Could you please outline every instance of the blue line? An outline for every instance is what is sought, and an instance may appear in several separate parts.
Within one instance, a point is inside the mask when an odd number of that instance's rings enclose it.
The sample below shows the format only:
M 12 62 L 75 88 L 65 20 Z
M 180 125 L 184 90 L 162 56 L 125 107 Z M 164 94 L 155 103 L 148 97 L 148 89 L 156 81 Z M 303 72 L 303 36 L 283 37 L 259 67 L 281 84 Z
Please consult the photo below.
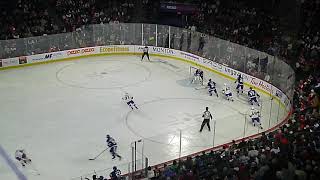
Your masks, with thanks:
M 16 175 L 19 180 L 27 180 L 26 176 L 19 170 L 15 164 L 10 158 L 1 145 L 0 146 L 0 156 L 2 156 L 8 165 Z

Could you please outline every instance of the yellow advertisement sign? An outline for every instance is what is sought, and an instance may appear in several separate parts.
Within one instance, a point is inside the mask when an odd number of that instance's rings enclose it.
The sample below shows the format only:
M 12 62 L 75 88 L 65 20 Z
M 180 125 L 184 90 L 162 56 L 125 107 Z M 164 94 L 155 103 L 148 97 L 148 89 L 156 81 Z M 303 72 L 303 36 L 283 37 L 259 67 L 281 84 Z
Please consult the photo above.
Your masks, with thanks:
M 129 47 L 121 47 L 115 46 L 111 46 L 109 47 L 100 47 L 100 53 L 108 53 L 123 52 L 129 52 Z

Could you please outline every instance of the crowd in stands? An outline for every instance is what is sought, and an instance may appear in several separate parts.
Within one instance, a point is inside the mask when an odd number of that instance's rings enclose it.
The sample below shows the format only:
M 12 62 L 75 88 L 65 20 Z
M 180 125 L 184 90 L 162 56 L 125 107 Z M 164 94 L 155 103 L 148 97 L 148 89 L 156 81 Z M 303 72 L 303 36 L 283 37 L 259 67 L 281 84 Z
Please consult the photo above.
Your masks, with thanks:
M 61 19 L 63 23 L 61 28 L 63 32 L 72 32 L 84 25 L 93 24 L 107 23 L 112 22 L 130 22 L 131 19 L 134 12 L 135 6 L 134 1 L 126 0 L 114 1 L 94 0 L 56 0 L 56 9 L 58 13 L 59 18 Z
M 280 18 L 272 13 L 249 5 L 247 0 L 241 0 L 228 3 L 218 0 L 214 1 L 198 0 L 189 0 L 188 3 L 198 4 L 198 11 L 192 15 L 188 15 L 185 24 L 191 29 L 208 34 L 255 49 L 261 50 L 274 55 L 280 56 L 289 63 L 299 68 L 303 68 L 317 62 L 320 52 L 319 38 L 320 32 L 318 20 L 319 14 L 320 4 L 318 0 L 301 1 L 300 12 L 301 27 L 296 35 L 294 43 L 291 36 L 291 41 L 286 40 L 286 34 L 282 33 Z M 2 25 L 0 32 L 0 39 L 15 39 L 27 37 L 40 36 L 59 33 L 81 31 L 81 27 L 91 24 L 98 24 L 114 22 L 133 22 L 139 19 L 138 15 L 149 15 L 138 12 L 148 11 L 151 9 L 152 12 L 150 17 L 140 17 L 147 22 L 156 23 L 156 19 L 149 18 L 157 15 L 157 11 L 160 1 L 155 1 L 143 0 L 139 1 L 127 0 L 113 0 L 109 1 L 99 0 L 52 0 L 48 1 L 36 0 L 15 0 L 11 8 L 1 7 L 1 12 L 0 21 Z M 18 51 L 15 44 L 7 45 L 7 56 L 16 49 Z M 64 48 L 53 48 L 58 50 Z M 102 44 L 98 42 L 95 44 Z M 26 55 L 34 53 L 28 53 Z
M 220 0 L 215 1 L 201 1 L 200 12 L 191 17 L 187 24 L 191 27 L 195 26 L 199 31 L 219 37 L 248 47 L 266 52 L 270 54 L 279 56 L 283 59 L 292 64 L 297 61 L 298 56 L 300 59 L 300 64 L 305 64 L 305 58 L 312 62 L 308 64 L 316 63 L 320 56 L 320 39 L 319 41 L 320 29 L 318 19 L 320 12 L 320 2 L 317 0 L 305 1 L 301 1 L 301 6 L 300 22 L 303 26 L 295 25 L 299 27 L 299 32 L 295 38 L 295 42 L 291 37 L 291 41 L 287 40 L 287 35 L 282 32 L 280 18 L 272 13 L 269 13 L 262 9 L 253 8 L 241 1 L 234 1 L 231 6 L 226 7 L 221 5 Z
M 109 1 L 99 0 L 52 0 L 48 1 L 36 0 L 18 0 L 17 2 L 9 7 L 0 7 L 1 11 L 0 22 L 2 23 L 2 27 L 0 30 L 0 39 L 2 40 L 13 39 L 54 34 L 66 32 L 71 32 L 84 25 L 93 24 L 108 23 L 112 21 L 123 22 L 130 22 L 131 17 L 134 13 L 135 5 L 132 0 L 113 0 Z
M 302 12 L 301 10 L 302 18 L 302 23 L 303 21 L 299 34 L 299 45 L 300 45 L 297 51 L 297 57 L 299 58 L 295 65 L 298 70 L 297 69 L 298 74 L 299 72 L 303 72 L 305 70 L 309 70 L 312 66 L 316 65 L 319 66 L 320 48 L 320 25 L 319 21 L 320 11 L 320 1 L 318 0 L 312 0 L 310 1 L 305 1 L 302 5 Z
M 261 10 L 257 10 L 256 8 L 250 8 L 241 3 L 241 1 L 235 1 L 232 6 L 226 7 L 221 6 L 221 4 L 219 0 L 215 1 L 201 1 L 200 12 L 191 17 L 191 19 L 188 23 L 193 26 L 197 27 L 200 32 L 204 32 L 208 34 L 214 35 L 216 37 L 220 37 L 223 39 L 227 39 L 233 42 L 257 49 L 261 50 L 265 50 L 267 45 L 275 40 L 281 36 L 281 31 L 277 28 L 281 25 L 279 25 L 279 20 L 277 17 L 268 14 Z
M 50 34 L 59 33 L 58 27 L 53 18 L 49 15 L 48 6 L 44 1 L 40 0 L 18 0 L 15 5 L 11 5 L 15 7 L 0 7 L 1 11 L 0 21 L 2 26 L 0 30 L 0 39 L 15 39 L 34 36 L 41 36 L 46 34 Z

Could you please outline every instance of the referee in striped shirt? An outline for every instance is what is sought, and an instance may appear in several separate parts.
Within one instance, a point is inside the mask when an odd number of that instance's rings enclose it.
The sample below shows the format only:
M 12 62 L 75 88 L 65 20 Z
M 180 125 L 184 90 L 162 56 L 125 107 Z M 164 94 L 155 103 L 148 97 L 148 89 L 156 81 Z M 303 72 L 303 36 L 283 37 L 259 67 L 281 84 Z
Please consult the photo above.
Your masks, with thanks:
M 201 125 L 200 132 L 202 132 L 204 126 L 207 125 L 210 132 L 210 121 L 212 118 L 212 116 L 208 109 L 210 108 L 206 107 L 206 111 L 204 112 L 202 116 L 204 119 Z
M 147 55 L 148 60 L 150 61 L 148 50 L 148 46 L 145 46 L 143 50 L 143 54 L 141 60 L 142 61 L 145 55 L 146 57 Z

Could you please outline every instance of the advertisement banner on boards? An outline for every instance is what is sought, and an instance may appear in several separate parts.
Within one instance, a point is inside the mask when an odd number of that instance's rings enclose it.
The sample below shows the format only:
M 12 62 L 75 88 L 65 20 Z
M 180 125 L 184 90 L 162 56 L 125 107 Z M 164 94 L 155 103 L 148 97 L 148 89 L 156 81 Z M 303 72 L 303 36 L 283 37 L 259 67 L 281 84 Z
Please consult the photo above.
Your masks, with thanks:
M 251 81 L 249 83 L 271 94 L 272 94 L 276 95 L 271 91 L 272 89 L 271 87 L 272 85 L 264 81 L 257 78 L 251 76 Z
M 175 50 L 167 48 L 159 47 L 153 47 L 153 45 L 151 49 L 149 46 L 149 52 L 152 53 L 167 55 L 173 55 L 177 54 L 175 52 Z
M 151 54 L 167 55 L 170 56 L 176 56 L 176 54 L 175 50 L 167 48 L 160 47 L 148 46 L 148 52 Z M 136 46 L 136 50 L 137 52 L 141 52 L 142 53 L 145 47 L 146 46 Z
M 27 62 L 27 57 L 26 56 L 22 56 L 20 57 L 19 58 L 19 64 L 26 64 Z
M 89 48 L 84 48 L 78 49 L 68 50 L 67 52 L 67 56 L 76 56 L 85 55 L 94 54 L 95 52 L 95 47 L 87 47 Z
M 196 55 L 189 53 L 181 51 L 180 50 L 180 54 L 182 58 L 193 61 L 198 62 L 200 62 L 202 58 Z
M 0 67 L 2 67 L 2 60 L 0 58 Z
M 7 59 L 2 59 L 2 67 L 6 67 L 19 65 L 19 59 L 17 58 L 9 58 Z
M 53 52 L 51 53 L 41 54 L 29 56 L 28 55 L 27 59 L 29 63 L 41 62 L 57 59 L 61 58 L 63 56 L 63 52 Z
M 99 47 L 99 49 L 100 53 L 117 53 L 126 52 L 130 52 L 130 47 L 128 46 L 103 46 Z

